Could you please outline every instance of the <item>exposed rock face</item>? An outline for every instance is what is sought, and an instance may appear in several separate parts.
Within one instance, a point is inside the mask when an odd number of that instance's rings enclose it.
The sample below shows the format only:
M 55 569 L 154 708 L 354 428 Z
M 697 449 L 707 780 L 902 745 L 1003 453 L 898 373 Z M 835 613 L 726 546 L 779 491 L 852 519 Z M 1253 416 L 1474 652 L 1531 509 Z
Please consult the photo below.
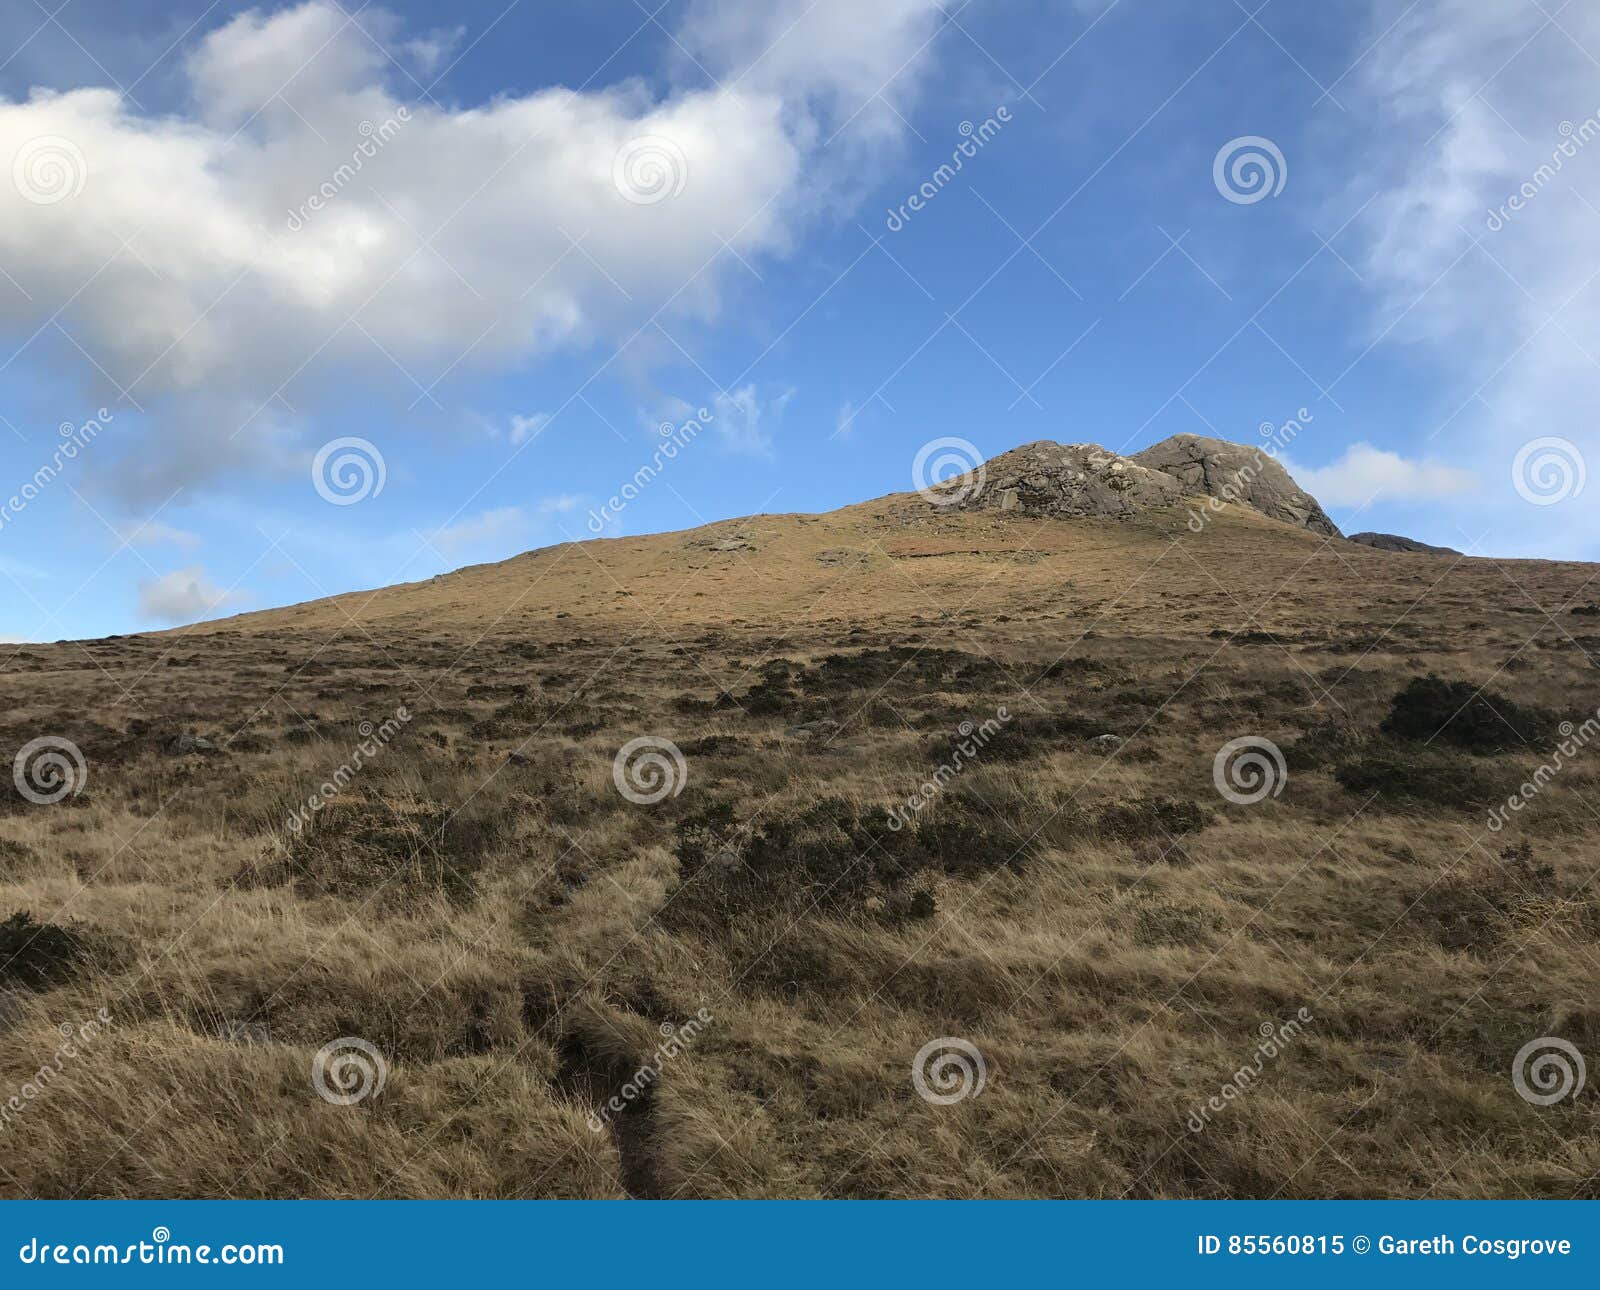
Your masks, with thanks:
M 1399 535 L 1370 532 L 1364 532 L 1349 536 L 1348 541 L 1386 551 L 1420 553 L 1442 555 L 1461 555 L 1462 553 L 1452 548 L 1431 545 Z
M 970 472 L 933 490 L 965 509 L 988 509 L 1027 515 L 1129 519 L 1146 512 L 1183 503 L 1187 499 L 1211 497 L 1248 506 L 1272 518 L 1329 537 L 1341 533 L 1314 498 L 1299 488 L 1285 469 L 1261 448 L 1187 434 L 1176 436 L 1128 458 L 1093 444 L 1030 443 L 990 460 L 978 472 Z
M 1190 434 L 1179 434 L 1136 454 L 1130 459 L 1141 466 L 1162 473 L 1182 484 L 1185 495 L 1202 495 L 1249 506 L 1265 515 L 1326 536 L 1340 536 L 1340 531 L 1313 497 L 1301 490 L 1287 471 L 1261 448 Z
M 983 468 L 985 484 L 977 494 L 960 501 L 964 509 L 978 508 L 1057 517 L 1131 518 L 1146 510 L 1177 504 L 1186 493 L 1172 478 L 1098 446 L 1040 441 L 1014 449 L 987 462 Z M 973 488 L 974 476 L 969 473 L 940 490 L 958 495 Z

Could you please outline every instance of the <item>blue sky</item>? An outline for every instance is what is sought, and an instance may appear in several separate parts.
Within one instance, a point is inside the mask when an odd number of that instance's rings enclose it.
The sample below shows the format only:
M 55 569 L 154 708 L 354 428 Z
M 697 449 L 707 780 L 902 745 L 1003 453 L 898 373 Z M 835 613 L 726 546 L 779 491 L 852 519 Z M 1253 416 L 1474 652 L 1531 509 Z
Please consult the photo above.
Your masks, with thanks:
M 42 640 L 129 631 L 424 577 L 594 531 L 590 518 L 658 451 L 662 424 L 704 423 L 657 478 L 603 525 L 604 536 L 675 529 L 758 511 L 819 511 L 911 486 L 915 454 L 931 439 L 958 436 L 986 456 L 1044 437 L 1132 451 L 1184 430 L 1250 442 L 1262 425 L 1304 419 L 1289 464 L 1347 530 L 1378 528 L 1491 555 L 1599 558 L 1595 363 L 1600 337 L 1600 11 L 1554 0 L 1383 0 L 1310 6 L 1282 0 L 883 0 L 505 2 L 431 5 L 41 2 L 0 14 L 0 481 L 0 638 Z M 336 440 L 351 440 L 372 474 L 346 474 Z

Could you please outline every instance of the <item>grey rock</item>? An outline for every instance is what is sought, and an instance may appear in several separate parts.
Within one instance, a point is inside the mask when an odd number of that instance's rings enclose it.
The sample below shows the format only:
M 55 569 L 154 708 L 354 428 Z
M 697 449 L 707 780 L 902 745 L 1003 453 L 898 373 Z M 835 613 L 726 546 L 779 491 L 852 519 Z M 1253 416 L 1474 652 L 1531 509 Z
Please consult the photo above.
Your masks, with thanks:
M 1248 506 L 1270 517 L 1325 536 L 1340 536 L 1340 531 L 1314 498 L 1300 489 L 1284 467 L 1259 447 L 1191 434 L 1178 434 L 1134 455 L 1131 460 L 1180 482 L 1187 494 L 1207 496 Z
M 1122 745 L 1123 741 L 1122 737 L 1113 733 L 1106 733 L 1092 738 L 1089 742 L 1092 747 L 1107 752 L 1114 751 Z
M 837 732 L 840 728 L 839 722 L 825 718 L 799 724 L 788 728 L 785 732 L 787 737 L 803 740 L 825 738 Z
M 186 732 L 178 735 L 167 743 L 167 751 L 173 755 L 207 754 L 216 751 L 216 745 L 208 739 Z
M 1146 510 L 1175 505 L 1185 494 L 1174 479 L 1096 445 L 1042 441 L 1025 445 L 984 464 L 984 486 L 973 493 L 974 477 L 970 474 L 949 482 L 940 489 L 961 497 L 961 509 L 988 509 L 1023 515 L 1131 519 Z
M 1348 541 L 1384 551 L 1419 553 L 1439 555 L 1461 555 L 1462 553 L 1452 548 L 1431 545 L 1398 535 L 1369 532 L 1365 532 L 1351 535 Z
M 754 551 L 756 548 L 754 544 L 743 538 L 730 538 L 709 542 L 708 550 L 719 553 L 730 553 L 744 551 Z

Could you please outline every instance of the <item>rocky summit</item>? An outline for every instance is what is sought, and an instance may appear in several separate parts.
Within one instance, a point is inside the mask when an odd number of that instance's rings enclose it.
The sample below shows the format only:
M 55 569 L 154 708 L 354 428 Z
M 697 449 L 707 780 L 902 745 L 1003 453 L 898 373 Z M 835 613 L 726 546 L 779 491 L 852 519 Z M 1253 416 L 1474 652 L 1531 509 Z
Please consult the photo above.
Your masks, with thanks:
M 1134 455 L 1130 460 L 1181 482 L 1186 493 L 1199 494 L 1249 506 L 1268 516 L 1325 536 L 1340 537 L 1340 531 L 1315 499 L 1299 487 L 1286 469 L 1260 447 L 1190 434 L 1178 434 Z
M 940 486 L 934 493 L 957 499 L 964 509 L 988 509 L 1039 517 L 1131 519 L 1152 511 L 1205 497 L 1243 505 L 1271 518 L 1327 537 L 1342 535 L 1314 497 L 1299 487 L 1284 467 L 1259 447 L 1186 434 L 1175 436 L 1128 457 L 1094 444 L 1029 443 L 988 461 L 983 468 Z
M 1600 1097 L 1529 1106 L 1509 1076 L 1519 1048 L 1548 1033 L 1600 1059 L 1598 755 L 1575 756 L 1528 801 L 1520 789 L 1600 707 L 1600 565 L 1399 555 L 1327 538 L 1243 504 L 1222 506 L 1193 483 L 1098 447 L 1041 443 L 1007 452 L 950 484 L 945 506 L 905 490 L 824 513 L 733 516 L 693 530 L 563 543 L 433 578 L 156 634 L 8 647 L 0 668 L 0 886 L 0 1089 L 27 1089 L 72 1018 L 112 1017 L 46 1093 L 0 1121 L 0 1197 L 370 1196 L 499 1198 L 1456 1196 L 1597 1194 Z M 1262 1047 L 1289 1042 L 1255 1092 L 1226 1104 L 1216 1091 Z M 972 1076 L 958 1105 L 940 1071 L 959 1058 Z
M 954 495 L 965 497 L 962 506 L 1061 518 L 1089 517 L 1127 519 L 1149 510 L 1179 503 L 1185 492 L 1171 478 L 1141 466 L 1133 460 L 1092 444 L 1064 444 L 1041 440 L 1000 455 L 984 464 L 981 483 L 970 473 L 948 485 Z

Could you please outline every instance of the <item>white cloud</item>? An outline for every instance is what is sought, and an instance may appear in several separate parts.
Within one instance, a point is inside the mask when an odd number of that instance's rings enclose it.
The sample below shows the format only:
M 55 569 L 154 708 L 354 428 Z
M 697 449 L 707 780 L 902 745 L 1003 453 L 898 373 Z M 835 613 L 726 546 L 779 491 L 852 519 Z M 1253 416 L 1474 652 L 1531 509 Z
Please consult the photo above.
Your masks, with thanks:
M 275 396 L 314 416 L 322 390 L 356 376 L 394 384 L 408 401 L 448 371 L 510 367 L 563 346 L 624 337 L 655 312 L 714 317 L 726 264 L 788 248 L 793 224 L 828 199 L 815 155 L 821 139 L 866 104 L 829 157 L 858 137 L 899 133 L 887 106 L 913 92 L 938 10 L 934 0 L 823 0 L 755 6 L 715 0 L 698 2 L 678 38 L 718 79 L 655 96 L 639 81 L 579 92 L 557 87 L 459 109 L 403 100 L 387 87 L 393 72 L 379 44 L 399 43 L 399 20 L 369 8 L 355 22 L 328 0 L 268 14 L 251 10 L 204 37 L 183 63 L 194 105 L 191 116 L 141 116 L 113 90 L 34 91 L 25 102 L 0 101 L 0 259 L 24 291 L 0 292 L 0 325 L 29 336 L 67 302 L 59 320 L 104 373 L 87 375 L 104 402 L 133 397 L 152 414 L 119 460 L 95 465 L 128 495 L 164 498 L 175 485 L 268 461 L 285 464 L 302 429 Z M 653 139 L 637 171 L 618 180 L 614 163 L 639 138 Z M 654 201 L 652 160 L 666 165 L 668 197 Z M 64 342 L 56 359 L 85 374 L 84 358 Z M 21 187 L 3 181 L 20 164 L 30 177 Z
M 815 125 L 807 110 L 824 119 L 863 121 L 870 132 L 898 133 L 898 114 L 908 114 L 918 84 L 915 75 L 902 75 L 920 60 L 943 15 L 940 6 L 924 0 L 781 0 L 695 0 L 685 24 L 685 43 L 715 76 L 737 76 L 740 91 L 770 94 L 789 105 L 805 130 Z
M 516 506 L 493 508 L 427 533 L 428 542 L 438 553 L 453 559 L 472 557 L 484 559 L 501 559 L 531 548 L 538 542 L 545 527 L 538 521 L 575 512 L 585 504 L 585 498 L 575 494 L 559 494 L 541 499 L 530 510 Z
M 137 612 L 142 620 L 175 624 L 195 621 L 212 613 L 223 604 L 238 598 L 211 582 L 200 567 L 196 566 L 139 582 Z
M 1365 98 L 1360 115 L 1377 123 L 1379 134 L 1357 154 L 1351 209 L 1378 193 L 1364 218 L 1367 240 L 1362 271 L 1379 307 L 1375 333 L 1422 346 L 1416 358 L 1435 363 L 1447 390 L 1435 423 L 1420 426 L 1420 447 L 1473 467 L 1487 485 L 1474 510 L 1505 547 L 1573 550 L 1573 537 L 1593 551 L 1596 532 L 1579 504 L 1531 508 L 1514 493 L 1510 466 L 1520 445 L 1541 436 L 1559 435 L 1576 443 L 1591 462 L 1600 460 L 1600 434 L 1586 413 L 1600 398 L 1600 241 L 1594 236 L 1600 199 L 1600 103 L 1590 51 L 1600 49 L 1600 6 L 1568 5 L 1558 16 L 1535 5 L 1494 5 L 1475 0 L 1374 0 L 1371 39 L 1377 42 L 1348 87 Z
M 1411 461 L 1394 452 L 1379 449 L 1365 442 L 1351 445 L 1340 459 L 1328 466 L 1317 468 L 1297 466 L 1283 459 L 1297 483 L 1325 506 L 1353 506 L 1441 498 L 1473 491 L 1478 480 L 1471 472 L 1432 460 Z
M 522 543 L 532 531 L 533 525 L 527 514 L 519 507 L 512 506 L 489 510 L 434 531 L 427 536 L 430 543 L 446 556 L 456 557 L 465 551 L 487 547 L 502 551 L 508 546 Z
M 771 457 L 774 452 L 773 434 L 781 423 L 784 411 L 796 392 L 791 388 L 763 401 L 755 384 L 748 384 L 731 392 L 715 395 L 713 400 L 714 416 L 711 426 L 721 443 L 732 451 L 752 456 Z
M 415 65 L 417 70 L 422 76 L 435 77 L 445 70 L 449 59 L 460 45 L 466 34 L 466 26 L 459 26 L 448 30 L 441 29 L 425 36 L 406 41 L 401 47 Z
M 539 412 L 528 416 L 512 414 L 509 435 L 512 444 L 520 444 L 533 437 L 537 436 L 552 419 L 552 414 L 545 412 Z
M 116 528 L 118 539 L 130 546 L 141 547 L 167 543 L 190 549 L 197 547 L 201 540 L 197 534 L 154 520 L 150 520 Z

